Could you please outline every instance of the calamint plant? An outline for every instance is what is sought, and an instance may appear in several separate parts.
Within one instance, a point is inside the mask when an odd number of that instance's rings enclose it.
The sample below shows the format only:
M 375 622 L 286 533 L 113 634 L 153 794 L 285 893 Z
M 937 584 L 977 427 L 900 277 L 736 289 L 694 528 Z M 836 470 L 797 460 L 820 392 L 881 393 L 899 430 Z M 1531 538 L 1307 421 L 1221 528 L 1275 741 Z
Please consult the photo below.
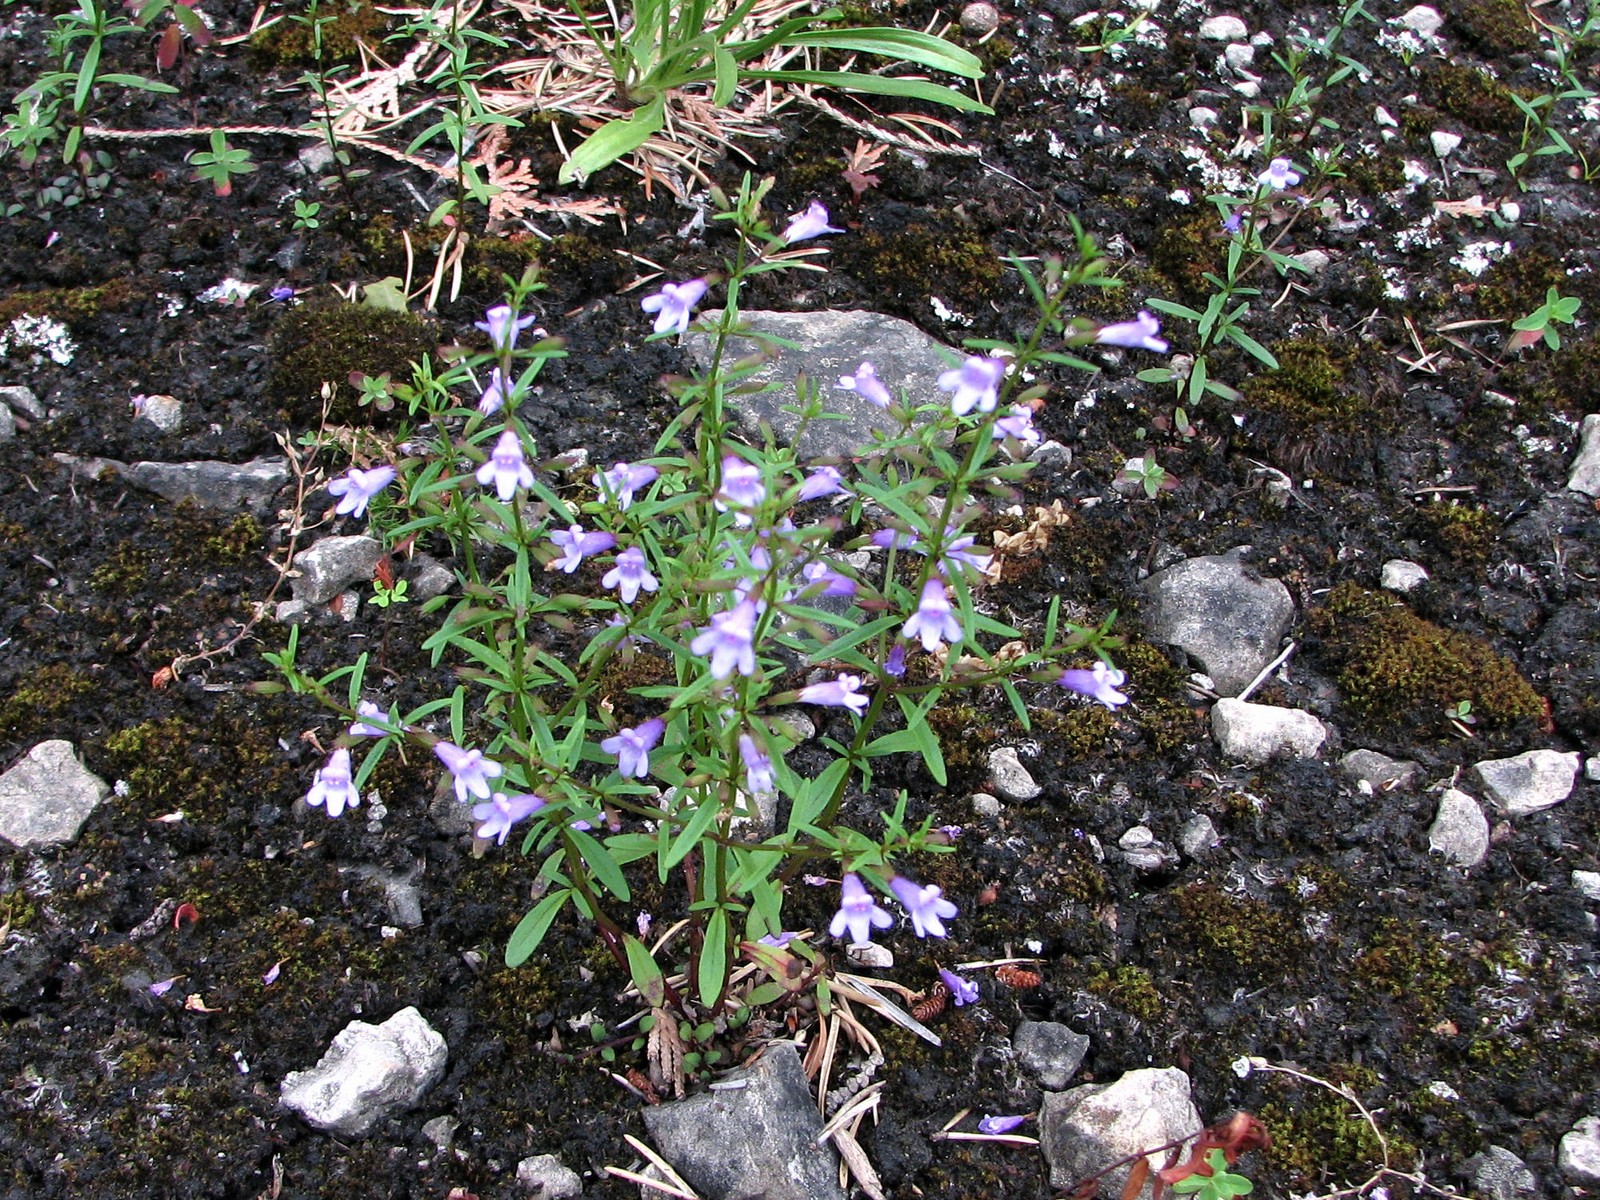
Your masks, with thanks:
M 294 691 L 313 694 L 350 721 L 305 798 L 334 816 L 354 806 L 379 760 L 402 745 L 426 749 L 450 775 L 457 801 L 471 810 L 480 849 L 511 844 L 540 861 L 538 899 L 509 938 L 507 963 L 526 961 L 565 912 L 591 920 L 662 1029 L 812 993 L 826 1006 L 829 966 L 785 908 L 795 887 L 837 888 L 828 934 L 862 944 L 893 924 L 897 907 L 918 938 L 945 938 L 960 908 L 915 865 L 952 850 L 960 831 L 909 818 L 906 792 L 874 817 L 868 802 L 884 759 L 910 755 L 936 784 L 947 782 L 944 753 L 926 717 L 952 690 L 997 688 L 1026 727 L 1029 695 L 1054 686 L 1114 709 L 1128 701 L 1108 630 L 1063 621 L 1057 602 L 1025 629 L 990 616 L 977 601 L 995 563 L 974 532 L 983 497 L 1023 478 L 1031 416 L 1048 389 L 1034 378 L 1055 367 L 1095 369 L 1072 352 L 1090 342 L 1149 345 L 1154 318 L 1100 328 L 1065 315 L 1075 288 L 1111 286 L 1093 239 L 1079 232 L 1074 260 L 1012 261 L 1040 316 L 1021 341 L 976 341 L 933 381 L 945 398 L 923 404 L 893 392 L 869 359 L 829 388 L 801 382 L 791 409 L 804 428 L 827 418 L 832 387 L 862 396 L 891 419 L 848 460 L 801 461 L 791 447 L 739 434 L 730 405 L 763 361 L 735 350 L 753 338 L 740 315 L 740 292 L 756 274 L 817 268 L 810 240 L 839 232 L 815 203 L 776 233 L 761 213 L 769 187 L 746 179 L 736 196 L 713 195 L 730 253 L 719 275 L 665 282 L 640 305 L 657 338 L 709 334 L 709 368 L 677 386 L 678 411 L 647 458 L 599 466 L 581 487 L 554 475 L 518 414 L 545 363 L 565 352 L 524 314 L 535 281 L 525 276 L 478 325 L 488 347 L 393 388 L 415 423 L 401 430 L 395 462 L 359 463 L 328 486 L 342 515 L 367 520 L 387 542 L 447 542 L 458 566 L 461 592 L 423 648 L 457 667 L 456 689 L 403 712 L 374 700 L 367 656 L 318 678 L 297 666 L 298 628 L 272 661 Z M 651 914 L 632 911 L 639 872 L 676 889 L 680 919 L 649 945 Z M 800 771 L 789 764 L 796 705 L 824 718 L 823 761 Z M 976 998 L 975 986 L 958 979 L 958 1004 Z

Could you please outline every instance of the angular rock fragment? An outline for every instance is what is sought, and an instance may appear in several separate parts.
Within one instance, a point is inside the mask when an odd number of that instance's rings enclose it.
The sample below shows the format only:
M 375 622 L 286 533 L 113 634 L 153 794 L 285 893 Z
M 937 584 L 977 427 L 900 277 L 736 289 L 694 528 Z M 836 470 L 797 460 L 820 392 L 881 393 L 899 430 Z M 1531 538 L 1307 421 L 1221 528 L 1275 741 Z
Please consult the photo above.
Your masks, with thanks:
M 1428 834 L 1430 850 L 1441 853 L 1454 864 L 1472 868 L 1482 862 L 1489 848 L 1489 827 L 1487 819 L 1476 801 L 1464 792 L 1451 788 L 1441 794 L 1439 807 Z
M 1473 768 L 1491 797 L 1512 817 L 1530 815 L 1565 801 L 1574 787 L 1580 764 L 1580 755 L 1576 752 L 1563 753 L 1548 749 L 1537 749 L 1505 759 L 1479 761 Z
M 71 742 L 57 739 L 39 743 L 13 767 L 0 776 L 0 837 L 19 848 L 50 846 L 73 842 L 90 814 L 110 793 L 112 788 L 82 765 Z
M 1212 729 L 1221 750 L 1231 759 L 1254 766 L 1264 764 L 1280 754 L 1297 758 L 1316 757 L 1327 737 L 1327 729 L 1319 719 L 1307 712 L 1245 702 L 1234 699 L 1218 700 L 1211 710 Z
M 1274 659 L 1294 617 L 1295 606 L 1286 586 L 1278 580 L 1258 578 L 1240 559 L 1242 547 L 1223 555 L 1190 558 L 1149 576 L 1142 586 L 1148 598 L 1144 616 L 1150 641 L 1175 645 L 1201 662 L 1220 695 L 1236 696 Z
M 1129 1154 L 1196 1133 L 1202 1123 L 1190 1096 L 1190 1078 L 1181 1069 L 1151 1069 L 1131 1070 L 1111 1085 L 1086 1085 L 1065 1092 L 1047 1092 L 1039 1116 L 1041 1148 L 1050 1166 L 1050 1185 L 1058 1188 L 1070 1186 Z M 1122 1165 L 1100 1179 L 1100 1195 L 1120 1196 L 1131 1168 Z M 1165 1166 L 1165 1154 L 1149 1157 L 1152 1170 Z M 1138 1197 L 1147 1200 L 1153 1191 L 1147 1182 Z
M 312 1127 L 344 1137 L 359 1137 L 385 1118 L 413 1107 L 444 1074 L 449 1053 L 444 1038 L 432 1028 L 415 1007 L 404 1008 L 380 1025 L 354 1020 L 335 1036 L 329 1050 L 311 1070 L 290 1072 L 281 1083 L 281 1102 L 301 1115 Z

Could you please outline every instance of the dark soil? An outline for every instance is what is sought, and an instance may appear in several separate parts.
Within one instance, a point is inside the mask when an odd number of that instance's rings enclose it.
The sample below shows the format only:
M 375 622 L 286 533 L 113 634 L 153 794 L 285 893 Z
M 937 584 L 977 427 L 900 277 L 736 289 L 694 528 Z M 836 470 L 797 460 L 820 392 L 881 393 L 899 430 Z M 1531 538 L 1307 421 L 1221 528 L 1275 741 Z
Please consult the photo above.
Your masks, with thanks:
M 1245 1107 L 1267 1121 L 1275 1147 L 1246 1162 L 1263 1195 L 1301 1194 L 1367 1178 L 1379 1154 L 1365 1126 L 1328 1094 L 1229 1069 L 1254 1054 L 1351 1086 L 1380 1117 L 1396 1162 L 1443 1183 L 1490 1143 L 1514 1150 L 1557 1196 L 1556 1142 L 1600 1103 L 1600 1025 L 1592 926 L 1569 875 L 1597 868 L 1597 786 L 1546 812 L 1497 824 L 1488 860 L 1464 873 L 1427 852 L 1435 799 L 1421 789 L 1364 797 L 1327 761 L 1238 769 L 1220 758 L 1182 664 L 1141 640 L 1137 582 L 1154 565 L 1249 544 L 1257 569 L 1288 584 L 1303 613 L 1288 677 L 1254 698 L 1318 712 L 1344 741 L 1421 761 L 1431 782 L 1485 758 L 1540 747 L 1600 751 L 1595 645 L 1600 512 L 1564 486 L 1580 419 L 1600 383 L 1595 192 L 1556 159 L 1537 159 L 1523 194 L 1504 172 L 1522 122 L 1500 92 L 1451 73 L 1491 65 L 1502 90 L 1540 84 L 1521 6 L 1475 1 L 1450 18 L 1449 53 L 1405 64 L 1359 26 L 1347 50 L 1372 72 L 1330 88 L 1322 112 L 1339 123 L 1347 173 L 1289 229 L 1281 251 L 1326 250 L 1331 264 L 1292 287 L 1264 270 L 1248 330 L 1284 363 L 1270 374 L 1237 350 L 1213 355 L 1213 374 L 1245 392 L 1239 406 L 1208 402 L 1175 434 L 1170 390 L 1132 379 L 1145 363 L 1108 353 L 1103 376 L 1061 375 L 1038 421 L 1076 460 L 1029 483 L 1028 504 L 1065 500 L 1073 521 L 986 600 L 1027 621 L 1057 595 L 1087 623 L 1117 611 L 1133 703 L 1115 715 L 1041 692 L 1027 733 L 992 696 L 934 714 L 954 775 L 947 791 L 910 769 L 885 769 L 855 815 L 866 821 L 908 787 L 913 815 L 966 826 L 958 853 L 917 866 L 961 906 L 943 962 L 1037 954 L 1042 981 L 1022 991 L 985 977 L 983 1002 L 939 1017 L 940 1050 L 886 1026 L 883 1119 L 862 1137 L 893 1198 L 1049 1196 L 1041 1157 L 1014 1147 L 928 1140 L 957 1112 L 1027 1112 L 1039 1096 L 998 1047 L 1021 1018 L 1063 1020 L 1093 1039 L 1081 1083 L 1150 1065 L 1184 1067 L 1208 1120 Z M 548 455 L 586 446 L 595 462 L 644 454 L 675 408 L 658 379 L 685 366 L 671 342 L 644 343 L 633 254 L 684 278 L 719 266 L 725 231 L 679 237 L 690 212 L 616 168 L 594 182 L 627 216 L 546 241 L 504 232 L 471 242 L 461 294 L 403 328 L 340 341 L 315 324 L 341 287 L 405 273 L 402 230 L 431 247 L 429 178 L 374 154 L 352 193 L 326 190 L 319 229 L 293 231 L 291 196 L 316 197 L 290 138 L 244 138 L 260 167 L 219 198 L 184 159 L 201 140 L 97 138 L 111 177 L 93 187 L 44 154 L 33 169 L 0 159 L 0 192 L 21 205 L 0 239 L 0 313 L 61 319 L 80 348 L 69 366 L 11 351 L 0 384 L 28 384 L 53 413 L 0 446 L 0 767 L 49 736 L 71 739 L 97 774 L 125 785 L 62 850 L 0 856 L 0 1195 L 11 1197 L 511 1197 L 519 1158 L 558 1152 L 597 1197 L 635 1194 L 602 1167 L 632 1163 L 639 1104 L 593 1052 L 588 1025 L 624 1021 L 623 975 L 588 929 L 566 920 L 527 966 L 501 966 L 505 938 L 526 909 L 535 866 L 506 850 L 477 859 L 430 815 L 439 773 L 431 758 L 391 759 L 375 779 L 386 809 L 332 821 L 298 803 L 339 723 L 306 700 L 251 694 L 288 631 L 268 618 L 238 648 L 152 686 L 173 659 L 227 643 L 273 588 L 286 522 L 168 504 L 55 457 L 247 461 L 318 426 L 306 383 L 403 369 L 422 348 L 477 337 L 470 325 L 531 257 L 546 261 L 540 319 L 569 346 L 523 414 Z M 1112 249 L 1122 291 L 1084 296 L 1085 316 L 1123 320 L 1148 296 L 1201 304 L 1224 239 L 1186 150 L 1227 159 L 1240 108 L 1189 12 L 1121 62 L 1075 50 L 1084 3 L 1002 4 L 1003 27 L 984 47 L 999 116 L 958 122 L 982 158 L 887 159 L 858 204 L 839 173 L 857 134 L 795 109 L 772 140 L 744 143 L 781 214 L 821 197 L 850 232 L 830 240 L 829 274 L 751 288 L 750 308 L 876 308 L 944 337 L 1016 335 L 1031 319 L 1008 255 L 1070 248 L 1072 217 Z M 449 1041 L 450 1072 L 417 1109 L 350 1144 L 312 1131 L 276 1103 L 283 1075 L 312 1065 L 351 1018 L 379 1020 L 415 1004 Z M 104 89 L 92 122 L 121 130 L 306 121 L 294 64 L 239 44 L 184 58 L 171 99 Z M 430 626 L 413 605 L 305 630 L 302 659 L 329 669 L 368 649 L 400 704 L 448 692 L 454 675 L 418 649 Z M 1122 864 L 1116 839 L 1141 822 L 1168 840 L 1197 811 L 1217 823 L 1223 849 L 1152 877 Z M 1507 326 L 1438 327 L 1530 313 L 1554 283 L 1584 303 L 1562 346 L 1499 362 Z M 985 825 L 967 806 L 994 744 L 1018 744 L 1045 794 Z M 12 7 L 0 83 L 13 95 L 43 69 L 46 14 Z M 1397 556 L 1422 561 L 1433 580 L 1396 619 L 1369 603 L 1380 564 Z M 1445 199 L 1518 202 L 1516 227 L 1438 215 L 1429 247 L 1395 249 Z M 1119 498 L 1110 483 L 1127 458 L 1153 451 L 1180 485 L 1157 500 Z M 1236 9 L 1254 31 L 1325 30 L 1330 9 L 1249 2 Z M 414 876 L 426 924 L 388 933 L 383 876 Z M 131 396 L 177 396 L 187 423 L 172 436 L 130 416 Z M 517 132 L 511 148 L 552 181 L 560 155 L 545 126 Z M 1449 262 L 1464 244 L 1509 240 L 1514 252 L 1477 278 Z M 932 983 L 927 948 L 894 930 L 901 982 Z M 1433 657 L 1446 637 L 1470 645 L 1469 670 L 1440 684 Z M 1452 734 L 1443 706 L 1469 697 L 1483 718 L 1471 741 Z M 196 299 L 228 275 L 261 285 L 236 307 Z M 206 3 L 219 35 L 246 29 L 254 4 Z M 453 1150 L 439 1153 L 420 1130 L 441 1114 L 460 1121 Z M 150 70 L 145 40 L 115 46 L 112 69 Z M 1435 128 L 1466 135 L 1444 172 L 1428 143 Z M 827 923 L 825 895 L 797 896 L 792 920 Z M 1223 114 L 1209 144 L 1189 124 L 1196 104 Z M 1287 506 L 1271 502 L 1262 466 L 1292 477 Z M 1269 98 L 1286 85 L 1263 47 L 1255 61 Z M 678 902 L 644 881 L 644 906 L 666 919 Z M 920 28 L 937 10 L 911 0 L 892 19 Z M 1405 192 L 1401 163 L 1425 163 L 1434 181 Z M 1393 141 L 1380 141 L 1375 105 L 1398 119 Z M 194 904 L 200 920 L 174 929 L 173 904 Z M 346 392 L 341 413 L 385 427 Z M 932 298 L 973 322 L 947 327 Z

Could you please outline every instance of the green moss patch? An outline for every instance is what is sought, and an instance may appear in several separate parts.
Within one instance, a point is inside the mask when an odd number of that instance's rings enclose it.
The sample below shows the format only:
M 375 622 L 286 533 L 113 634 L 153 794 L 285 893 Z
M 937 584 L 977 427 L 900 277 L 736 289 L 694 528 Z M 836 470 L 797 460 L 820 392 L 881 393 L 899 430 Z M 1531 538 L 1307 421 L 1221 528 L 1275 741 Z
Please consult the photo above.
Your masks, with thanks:
M 289 313 L 279 324 L 270 343 L 271 371 L 267 391 L 269 399 L 281 407 L 289 420 L 300 426 L 318 426 L 323 416 L 322 384 L 334 387 L 328 419 L 338 423 L 371 422 L 380 414 L 357 406 L 359 391 L 348 382 L 352 373 L 410 378 L 412 364 L 438 348 L 435 327 L 409 314 L 355 304 L 338 304 L 324 307 L 310 306 Z

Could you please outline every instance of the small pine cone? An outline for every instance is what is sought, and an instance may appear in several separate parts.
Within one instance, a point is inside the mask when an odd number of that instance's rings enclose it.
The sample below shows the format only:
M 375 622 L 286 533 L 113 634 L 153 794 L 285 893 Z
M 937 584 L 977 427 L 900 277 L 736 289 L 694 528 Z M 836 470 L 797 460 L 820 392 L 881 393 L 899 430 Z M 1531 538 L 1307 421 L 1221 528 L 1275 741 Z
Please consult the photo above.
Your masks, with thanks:
M 950 990 L 940 981 L 931 988 L 925 998 L 917 1002 L 911 1009 L 912 1014 L 918 1022 L 926 1023 L 941 1014 L 947 1006 Z
M 997 979 L 1013 989 L 1026 990 L 1037 988 L 1042 984 L 1042 974 L 1013 964 L 1008 964 L 997 968 L 995 973 Z

